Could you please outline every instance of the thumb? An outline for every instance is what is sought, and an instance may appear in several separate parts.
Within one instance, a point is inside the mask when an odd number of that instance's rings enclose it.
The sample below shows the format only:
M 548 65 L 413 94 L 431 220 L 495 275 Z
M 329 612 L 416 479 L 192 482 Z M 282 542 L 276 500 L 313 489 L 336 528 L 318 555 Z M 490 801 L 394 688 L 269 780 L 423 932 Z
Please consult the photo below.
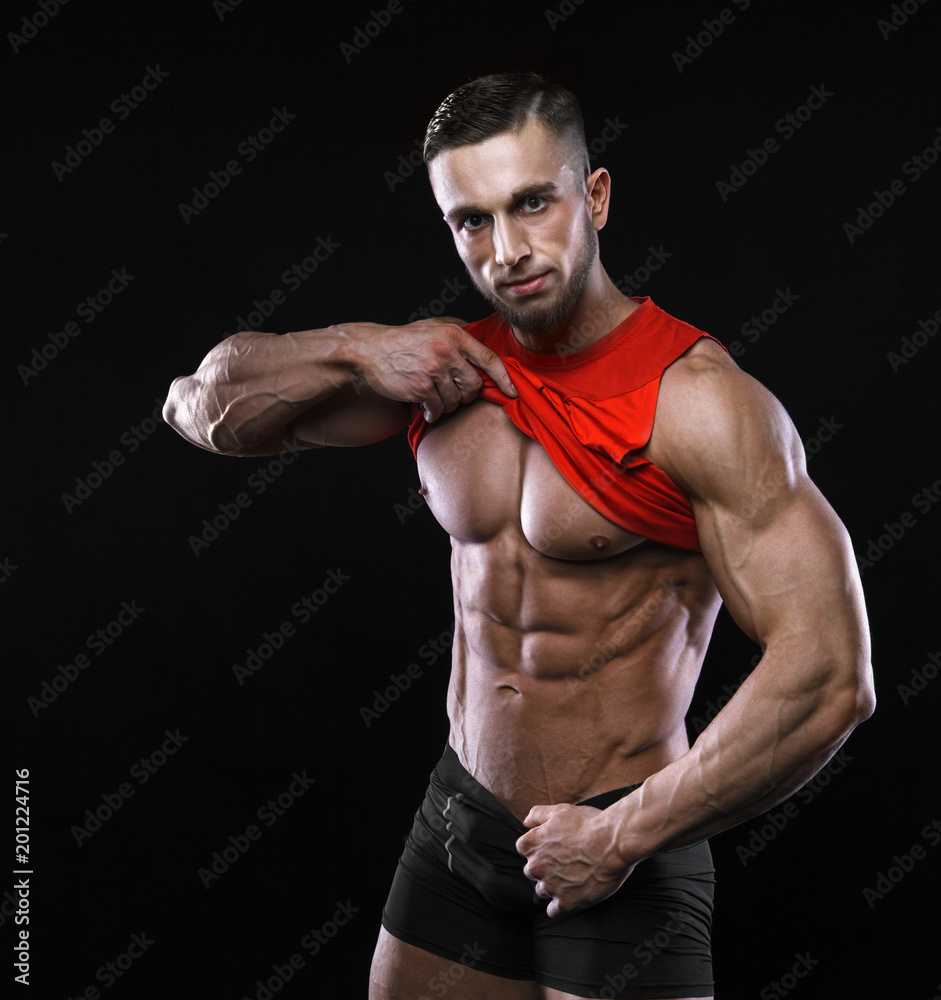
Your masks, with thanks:
M 476 367 L 486 372 L 494 381 L 502 392 L 511 398 L 516 398 L 518 393 L 502 360 L 497 353 L 463 330 L 464 337 L 455 343 L 466 360 Z

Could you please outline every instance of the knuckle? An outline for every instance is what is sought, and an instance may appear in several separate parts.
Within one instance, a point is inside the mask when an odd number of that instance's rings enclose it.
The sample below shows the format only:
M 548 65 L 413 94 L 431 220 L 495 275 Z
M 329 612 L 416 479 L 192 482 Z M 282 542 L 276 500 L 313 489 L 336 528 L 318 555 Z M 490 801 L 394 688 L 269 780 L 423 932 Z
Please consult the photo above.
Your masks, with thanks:
M 429 368 L 433 369 L 436 373 L 440 373 L 449 364 L 453 357 L 453 353 L 448 345 L 438 341 L 433 341 L 429 343 Z

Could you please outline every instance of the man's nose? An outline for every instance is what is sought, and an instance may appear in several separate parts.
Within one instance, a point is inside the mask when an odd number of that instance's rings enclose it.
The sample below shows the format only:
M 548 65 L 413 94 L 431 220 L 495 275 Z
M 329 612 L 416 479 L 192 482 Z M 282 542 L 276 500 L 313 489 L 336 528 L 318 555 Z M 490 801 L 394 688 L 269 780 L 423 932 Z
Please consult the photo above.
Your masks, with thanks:
M 512 268 L 531 251 L 520 227 L 511 220 L 503 219 L 494 219 L 493 236 L 495 259 L 497 264 L 506 268 Z

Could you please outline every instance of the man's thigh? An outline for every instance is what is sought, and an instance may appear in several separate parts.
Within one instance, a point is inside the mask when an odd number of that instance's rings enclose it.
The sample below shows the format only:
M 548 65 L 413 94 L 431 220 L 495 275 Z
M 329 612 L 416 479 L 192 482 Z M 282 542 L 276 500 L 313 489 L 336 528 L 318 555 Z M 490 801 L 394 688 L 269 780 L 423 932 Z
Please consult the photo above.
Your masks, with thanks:
M 450 1000 L 540 1000 L 539 988 L 534 982 L 508 979 L 491 975 L 452 960 L 438 956 L 400 940 L 381 928 L 371 967 L 369 1000 L 415 1000 L 443 996 Z
M 419 1000 L 436 996 L 445 996 L 450 1000 L 582 1000 L 582 995 L 564 992 L 529 981 L 511 980 L 490 975 L 433 954 L 399 940 L 381 928 L 371 968 L 369 1000 Z M 704 1000 L 704 998 L 683 998 L 683 1000 Z

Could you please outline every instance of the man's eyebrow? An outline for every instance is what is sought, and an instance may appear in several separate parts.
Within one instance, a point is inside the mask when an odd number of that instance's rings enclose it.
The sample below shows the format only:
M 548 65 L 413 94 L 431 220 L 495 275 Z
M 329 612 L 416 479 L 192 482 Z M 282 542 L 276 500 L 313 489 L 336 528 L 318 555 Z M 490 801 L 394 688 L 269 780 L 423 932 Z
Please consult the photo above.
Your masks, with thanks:
M 544 182 L 544 183 L 528 186 L 513 192 L 510 197 L 510 204 L 517 204 L 529 197 L 553 194 L 557 192 L 557 185 L 553 182 Z M 452 224 L 459 219 L 474 215 L 483 215 L 490 214 L 473 205 L 458 205 L 445 214 L 444 219 L 448 224 Z

